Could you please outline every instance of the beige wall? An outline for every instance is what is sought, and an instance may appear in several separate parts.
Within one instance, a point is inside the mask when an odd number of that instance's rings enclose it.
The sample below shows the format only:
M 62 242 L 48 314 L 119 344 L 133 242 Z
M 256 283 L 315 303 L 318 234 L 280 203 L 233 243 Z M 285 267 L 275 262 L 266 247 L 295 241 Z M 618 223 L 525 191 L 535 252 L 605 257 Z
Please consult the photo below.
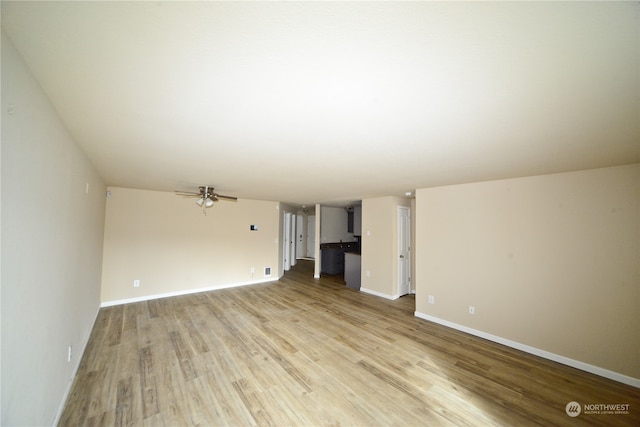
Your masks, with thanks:
M 1 358 L 2 425 L 52 425 L 63 404 L 99 308 L 100 284 L 105 197 L 105 185 L 71 137 L 52 106 L 4 33 L 2 39 L 2 272 L 1 308 L 2 342 Z M 67 361 L 69 344 L 74 349 L 71 362 Z
M 280 273 L 279 260 L 281 255 L 280 240 L 280 203 L 239 199 L 237 202 L 219 201 L 204 215 L 193 199 L 178 197 L 174 193 L 109 187 L 112 196 L 107 199 L 101 300 L 104 305 L 140 299 L 277 279 Z M 271 278 L 265 277 L 264 267 L 271 267 Z M 134 279 L 142 281 L 139 288 L 133 288 Z M 258 225 L 258 231 L 249 231 L 252 224 Z
M 634 378 L 640 378 L 640 248 L 640 165 L 635 165 L 418 190 L 416 206 L 416 312 L 437 318 Z M 468 305 L 476 306 L 476 315 L 468 314 Z M 435 305 L 427 302 L 428 295 L 435 296 Z
M 388 298 L 398 298 L 398 214 L 397 210 L 398 206 L 411 206 L 410 199 L 395 197 L 368 198 L 362 201 L 362 238 L 361 243 L 362 255 L 361 290 Z

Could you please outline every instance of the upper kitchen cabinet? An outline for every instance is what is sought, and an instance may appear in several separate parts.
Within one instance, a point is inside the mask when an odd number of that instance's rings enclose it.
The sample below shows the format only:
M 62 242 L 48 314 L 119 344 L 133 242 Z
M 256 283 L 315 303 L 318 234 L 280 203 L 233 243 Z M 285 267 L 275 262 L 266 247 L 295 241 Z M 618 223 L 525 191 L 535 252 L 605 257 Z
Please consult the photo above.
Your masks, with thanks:
M 347 231 L 355 236 L 361 236 L 362 214 L 362 206 L 356 206 L 347 210 L 348 214 Z

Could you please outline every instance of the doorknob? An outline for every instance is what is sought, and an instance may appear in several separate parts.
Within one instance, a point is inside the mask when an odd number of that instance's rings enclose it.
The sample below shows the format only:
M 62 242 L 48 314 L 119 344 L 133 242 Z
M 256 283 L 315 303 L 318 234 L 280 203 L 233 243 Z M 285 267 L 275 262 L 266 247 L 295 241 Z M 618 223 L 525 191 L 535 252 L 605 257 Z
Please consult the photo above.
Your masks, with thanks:
M 400 255 L 400 258 L 404 258 L 404 255 Z

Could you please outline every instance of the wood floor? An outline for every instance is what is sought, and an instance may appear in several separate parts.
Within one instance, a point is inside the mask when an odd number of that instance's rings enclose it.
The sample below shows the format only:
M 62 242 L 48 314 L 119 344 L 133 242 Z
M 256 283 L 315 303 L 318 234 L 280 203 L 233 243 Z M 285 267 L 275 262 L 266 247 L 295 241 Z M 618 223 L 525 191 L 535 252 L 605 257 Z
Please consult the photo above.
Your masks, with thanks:
M 164 426 L 375 426 L 379 425 L 418 426 L 462 425 L 487 426 L 640 425 L 640 390 L 482 340 L 414 317 L 414 298 L 408 295 L 393 302 L 349 289 L 338 278 L 313 279 L 310 263 L 300 262 L 278 282 L 149 301 L 101 309 L 59 424 L 63 426 L 105 425 Z M 570 401 L 586 404 L 630 404 L 628 415 L 603 415 L 583 414 L 571 419 L 564 410 Z

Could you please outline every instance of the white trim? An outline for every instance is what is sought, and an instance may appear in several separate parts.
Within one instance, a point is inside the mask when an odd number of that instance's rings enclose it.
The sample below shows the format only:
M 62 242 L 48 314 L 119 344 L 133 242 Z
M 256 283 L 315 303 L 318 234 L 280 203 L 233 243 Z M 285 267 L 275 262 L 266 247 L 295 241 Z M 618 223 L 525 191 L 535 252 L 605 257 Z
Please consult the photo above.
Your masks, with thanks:
M 399 295 L 392 296 L 392 295 L 385 294 L 377 291 L 361 287 L 360 290 L 361 291 L 365 293 L 380 297 L 391 300 L 399 299 Z
M 85 351 L 92 333 L 100 311 L 99 306 L 95 313 L 93 321 L 84 339 L 81 343 L 82 347 L 79 352 L 76 349 L 76 355 L 77 353 L 75 364 L 72 371 L 72 375 L 71 375 L 64 392 L 63 397 L 57 411 L 53 424 L 53 426 L 57 426 L 60 420 L 60 418 L 66 405 L 68 397 L 71 391 L 73 385 Z
M 426 320 L 454 329 L 498 343 L 531 354 L 559 363 L 591 373 L 638 388 L 640 388 L 640 379 L 632 377 L 592 365 L 573 359 L 501 337 L 442 319 L 415 311 L 415 316 L 422 319 Z
M 101 303 L 100 307 L 106 307 L 137 302 L 145 301 L 164 298 L 191 294 L 210 291 L 257 284 L 278 281 L 279 278 L 268 277 L 268 278 L 259 280 L 224 284 L 200 288 L 157 294 L 138 297 L 120 300 L 107 301 Z

